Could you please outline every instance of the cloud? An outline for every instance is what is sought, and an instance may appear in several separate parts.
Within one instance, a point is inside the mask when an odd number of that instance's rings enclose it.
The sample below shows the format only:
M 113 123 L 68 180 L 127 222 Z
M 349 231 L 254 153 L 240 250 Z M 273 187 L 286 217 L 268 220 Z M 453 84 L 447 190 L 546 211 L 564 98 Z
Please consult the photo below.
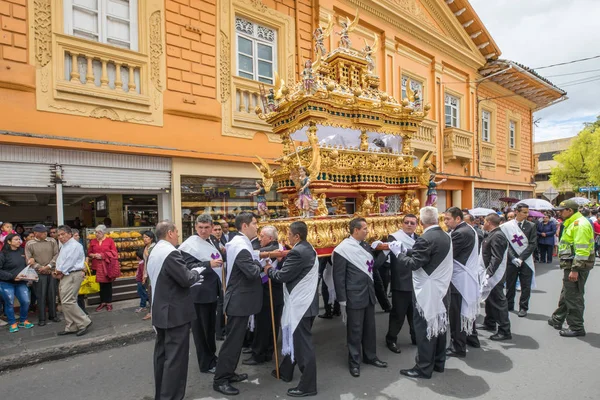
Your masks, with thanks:
M 471 3 L 503 53 L 501 57 L 513 60 L 533 68 L 596 55 L 600 54 L 597 31 L 597 17 L 600 13 L 600 0 L 572 0 L 568 2 L 561 0 L 499 0 L 495 1 L 483 0 L 471 0 Z M 535 135 L 536 141 L 548 140 L 575 135 L 581 130 L 583 122 L 593 122 L 600 113 L 600 80 L 583 84 L 564 87 L 568 94 L 569 100 L 547 108 L 535 114 L 535 119 L 542 118 Z M 600 69 L 600 59 L 563 66 L 536 70 L 543 76 L 563 74 L 589 70 Z M 589 77 L 600 76 L 600 71 L 591 73 L 547 78 L 558 86 Z

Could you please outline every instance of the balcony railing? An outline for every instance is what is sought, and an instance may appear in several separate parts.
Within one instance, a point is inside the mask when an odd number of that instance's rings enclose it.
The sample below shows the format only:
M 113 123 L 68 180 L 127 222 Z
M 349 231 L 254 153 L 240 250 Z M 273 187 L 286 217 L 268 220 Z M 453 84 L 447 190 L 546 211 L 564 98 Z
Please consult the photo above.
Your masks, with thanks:
M 233 114 L 233 125 L 237 127 L 261 130 L 271 132 L 270 128 L 266 122 L 260 119 L 255 112 L 256 107 L 264 108 L 263 101 L 261 96 L 258 82 L 234 76 L 233 79 L 233 84 L 235 96 L 235 100 Z M 267 92 L 271 86 L 265 84 Z
M 427 151 L 436 151 L 436 142 L 437 128 L 438 124 L 436 121 L 425 119 L 417 132 L 414 134 L 412 144 L 415 149 Z
M 481 145 L 480 161 L 482 166 L 491 167 L 495 167 L 496 163 L 495 154 L 495 144 L 488 142 L 482 140 Z
M 508 154 L 508 169 L 512 171 L 519 172 L 521 169 L 520 162 L 521 156 L 520 158 L 520 153 L 518 150 L 514 149 L 509 149 Z
M 458 128 L 450 127 L 446 127 L 444 130 L 444 161 L 451 161 L 457 159 L 472 160 L 473 138 L 473 133 Z

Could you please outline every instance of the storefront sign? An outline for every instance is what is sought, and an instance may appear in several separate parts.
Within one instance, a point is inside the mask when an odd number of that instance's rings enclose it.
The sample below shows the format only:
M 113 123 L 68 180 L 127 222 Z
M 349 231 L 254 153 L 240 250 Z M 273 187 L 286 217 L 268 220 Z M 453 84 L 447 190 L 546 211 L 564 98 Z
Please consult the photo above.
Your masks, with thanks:
M 579 192 L 600 192 L 600 187 L 596 186 L 591 186 L 593 187 L 581 187 L 579 188 Z

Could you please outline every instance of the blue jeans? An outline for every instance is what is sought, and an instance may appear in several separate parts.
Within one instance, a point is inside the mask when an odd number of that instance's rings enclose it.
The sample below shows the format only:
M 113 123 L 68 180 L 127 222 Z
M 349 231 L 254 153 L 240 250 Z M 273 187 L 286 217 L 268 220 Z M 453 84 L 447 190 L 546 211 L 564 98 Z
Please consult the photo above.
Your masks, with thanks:
M 147 304 L 149 300 L 148 294 L 145 286 L 141 282 L 137 282 L 137 292 L 140 298 L 140 307 L 147 307 Z
M 20 304 L 20 322 L 24 322 L 27 318 L 30 303 L 28 287 L 26 283 L 20 283 L 0 282 L 0 291 L 5 304 L 4 305 L 5 312 L 9 325 L 15 324 L 16 322 L 14 311 L 14 298 L 16 296 Z

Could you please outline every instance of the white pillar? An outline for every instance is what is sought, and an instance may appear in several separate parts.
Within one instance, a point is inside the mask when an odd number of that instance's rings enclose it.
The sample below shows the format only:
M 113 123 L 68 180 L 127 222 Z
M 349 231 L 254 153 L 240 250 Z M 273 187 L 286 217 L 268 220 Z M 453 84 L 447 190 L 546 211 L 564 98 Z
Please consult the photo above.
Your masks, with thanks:
M 56 196 L 57 218 L 57 224 L 59 225 L 63 225 L 64 223 L 64 214 L 63 193 L 63 188 L 62 183 L 56 183 Z
M 460 208 L 462 208 L 462 191 L 460 190 L 453 190 L 452 193 L 452 206 Z
M 167 219 L 171 220 L 173 219 L 172 214 L 172 209 L 171 192 L 167 193 L 162 193 L 157 196 L 158 208 L 158 219 L 163 220 Z

